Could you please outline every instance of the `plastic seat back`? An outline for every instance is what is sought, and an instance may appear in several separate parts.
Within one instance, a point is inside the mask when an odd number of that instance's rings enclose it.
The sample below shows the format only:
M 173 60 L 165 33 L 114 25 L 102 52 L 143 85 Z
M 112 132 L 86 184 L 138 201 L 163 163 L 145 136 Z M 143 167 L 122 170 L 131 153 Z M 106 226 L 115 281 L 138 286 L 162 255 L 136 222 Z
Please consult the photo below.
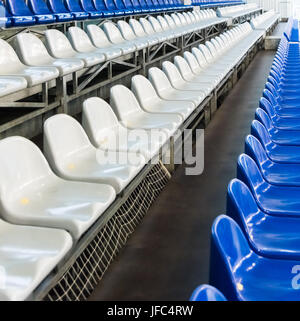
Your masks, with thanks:
M 46 65 L 50 63 L 53 59 L 49 54 L 45 46 L 42 41 L 35 35 L 31 33 L 19 33 L 14 39 L 12 43 L 14 48 L 18 54 L 23 63 L 27 65 L 41 65 L 45 64 Z
M 124 5 L 126 9 L 129 9 L 135 12 L 141 12 L 141 8 L 140 5 L 137 0 L 132 0 L 134 1 L 128 0 L 124 0 Z
M 68 168 L 76 156 L 77 153 L 81 153 L 83 150 L 91 148 L 92 146 L 85 132 L 79 122 L 70 116 L 65 114 L 57 114 L 47 119 L 44 124 L 44 152 L 51 166 L 58 171 Z
M 28 0 L 28 6 L 31 11 L 35 14 L 37 15 L 41 15 L 45 14 L 47 15 L 51 15 L 51 12 L 47 6 L 47 4 L 42 0 Z
M 227 301 L 223 294 L 218 290 L 216 288 L 209 285 L 200 285 L 202 286 L 198 286 L 193 292 L 190 298 L 190 301 Z
M 134 32 L 131 27 L 126 21 L 120 20 L 119 20 L 117 24 L 119 28 L 124 39 L 131 41 L 132 40 L 136 39 Z
M 238 179 L 233 179 L 229 183 L 227 191 L 227 195 L 226 214 L 231 217 L 234 221 L 238 223 L 238 224 L 245 233 L 249 233 L 248 235 L 250 235 L 247 223 L 250 219 L 251 220 L 255 215 L 258 219 L 263 217 L 264 215 L 259 208 L 251 192 L 248 187 L 245 183 Z
M 149 69 L 148 74 L 148 78 L 151 82 L 158 94 L 159 93 L 160 94 L 164 92 L 165 91 L 173 90 L 173 88 L 166 74 L 160 69 L 156 67 L 153 67 Z
M 133 18 L 129 19 L 129 23 L 130 25 L 137 37 L 145 37 L 147 35 L 143 27 L 140 22 L 135 19 L 131 19 Z
M 63 1 L 61 0 L 47 0 L 47 3 L 52 12 L 57 13 L 70 13 L 70 12 L 66 7 Z
M 148 19 L 152 26 L 156 33 L 157 32 L 163 32 L 162 26 L 161 25 L 157 19 L 152 16 L 151 16 L 149 17 L 148 18 Z
M 190 68 L 194 73 L 198 74 L 200 73 L 202 69 L 199 64 L 196 58 L 191 52 L 187 51 L 184 52 L 184 57 L 185 59 L 188 63 Z
M 177 27 L 173 19 L 169 15 L 165 15 L 164 17 L 170 28 L 173 29 Z
M 273 105 L 276 105 L 278 100 L 279 96 L 278 90 L 269 82 L 267 80 L 265 87 L 265 89 L 269 91 L 270 93 L 267 92 L 264 94 L 268 96 L 269 97 L 265 97 L 271 102 L 272 102 Z M 271 92 L 271 96 L 270 94 Z
M 3 204 L 15 197 L 15 195 L 20 195 L 20 191 L 28 185 L 40 184 L 43 180 L 54 176 L 44 156 L 39 148 L 29 140 L 25 138 L 17 136 L 11 136 L 11 137 L 3 139 L 0 142 L 0 197 L 3 209 Z M 22 198 L 17 201 L 26 204 L 28 200 L 28 195 L 24 195 L 24 199 Z
M 136 115 L 136 114 L 141 112 L 142 110 L 134 94 L 126 87 L 122 85 L 116 85 L 111 88 L 110 93 L 110 104 L 116 114 L 118 118 L 118 119 L 123 120 L 129 119 L 131 115 Z
M 104 3 L 108 11 L 111 11 L 113 14 L 115 10 L 116 12 L 118 8 L 116 6 L 114 1 L 112 0 L 103 0 Z
M 105 32 L 110 42 L 114 43 L 115 44 L 123 43 L 125 41 L 118 27 L 111 22 L 105 22 L 103 25 L 103 29 Z
M 98 26 L 94 24 L 89 24 L 87 27 L 87 33 L 89 36 L 94 46 L 98 48 L 103 48 L 111 46 L 112 44 L 108 39 L 104 31 Z
M 55 29 L 49 29 L 45 31 L 45 38 L 46 42 L 45 43 L 47 48 L 51 55 L 52 56 L 56 58 L 65 58 L 74 55 L 75 53 L 67 37 L 61 32 Z
M 25 1 L 21 0 L 7 0 L 6 3 L 7 6 L 10 12 L 13 16 L 32 16 L 32 13 L 26 4 Z
M 79 0 L 64 0 L 64 1 L 66 7 L 69 11 L 74 13 L 75 12 L 85 12 L 80 3 Z
M 255 114 L 255 119 L 257 120 L 264 125 L 267 130 L 270 130 L 274 128 L 274 126 L 271 120 L 268 115 L 263 109 L 259 108 L 257 108 Z
M 211 53 L 210 51 L 205 45 L 201 44 L 200 44 L 198 48 L 199 48 L 199 49 L 202 53 L 207 61 L 209 63 L 213 62 L 214 58 Z
M 113 0 L 114 3 L 117 9 L 122 10 L 126 10 L 126 8 L 122 0 Z
M 255 161 L 249 156 L 245 154 L 241 154 L 238 159 L 237 170 L 237 178 L 244 182 L 251 190 L 254 195 L 256 195 L 257 190 L 261 187 L 261 191 L 263 188 L 267 188 L 268 184 L 265 181 Z
M 137 75 L 131 78 L 131 89 L 134 94 L 143 108 L 145 108 L 150 105 L 154 105 L 157 100 L 159 98 L 155 89 L 149 80 L 145 77 L 141 75 Z
M 104 1 L 105 0 L 92 0 L 92 3 L 96 10 L 102 12 L 107 12 L 108 10 L 108 9 Z M 113 16 L 113 13 L 112 14 Z
M 170 27 L 168 23 L 165 19 L 165 18 L 161 16 L 157 16 L 156 18 L 157 20 L 160 24 L 163 30 L 166 31 L 170 29 Z
M 258 120 L 253 120 L 251 126 L 251 134 L 257 138 L 262 144 L 266 149 L 267 144 L 268 145 L 271 145 L 275 144 L 273 143 L 267 130 Z
M 91 141 L 94 146 L 99 146 L 101 141 L 103 137 L 107 131 L 111 131 L 119 125 L 117 117 L 108 103 L 102 99 L 98 97 L 92 97 L 85 100 L 83 104 L 82 123 L 83 127 Z
M 184 85 L 185 83 L 185 81 L 182 76 L 179 70 L 176 65 L 169 61 L 164 61 L 162 64 L 162 69 L 163 71 L 167 76 L 172 86 L 176 88 L 177 86 Z
M 276 117 L 276 114 L 274 109 L 272 105 L 269 100 L 264 97 L 262 97 L 259 102 L 259 107 L 266 111 L 270 118 Z
M 188 81 L 192 81 L 194 76 L 192 71 L 187 61 L 183 57 L 179 56 L 175 56 L 174 59 L 174 63 L 176 67 L 177 67 L 184 79 Z
M 208 64 L 207 60 L 206 60 L 204 55 L 203 54 L 199 49 L 194 47 L 193 49 L 192 47 L 192 54 L 196 57 L 197 61 L 201 68 L 205 68 Z
M 241 229 L 233 219 L 224 215 L 220 215 L 215 220 L 212 227 L 211 244 L 210 267 L 210 284 L 220 289 L 228 300 L 238 300 L 238 295 L 235 287 L 234 272 L 235 268 L 240 264 L 240 262 L 252 253 L 249 247 L 249 245 Z
M 217 50 L 211 41 L 206 41 L 205 45 L 209 50 L 212 57 L 216 58 L 220 55 L 219 54 Z
M 179 27 L 183 25 L 179 17 L 174 13 L 172 13 L 171 16 L 175 23 L 177 27 Z
M 20 60 L 19 59 L 16 53 L 10 44 L 4 40 L 0 38 L 0 58 L 1 56 L 0 63 L 0 74 L 5 75 L 7 75 L 11 73 L 13 74 L 14 72 L 19 70 L 19 69 L 24 67 Z
M 78 27 L 70 27 L 68 30 L 68 38 L 73 47 L 76 51 L 83 52 L 91 51 L 95 50 L 95 48 L 92 43 L 85 31 Z
M 194 16 L 192 12 L 187 12 L 187 14 L 192 22 L 192 23 L 196 23 L 198 20 L 197 18 L 196 20 L 195 14 Z
M 176 16 L 176 14 L 179 19 L 182 25 L 188 25 L 188 22 L 185 18 L 181 13 L 174 13 L 175 17 Z
M 151 24 L 148 20 L 144 18 L 140 18 L 139 21 L 143 27 L 145 32 L 147 33 L 145 34 L 151 35 L 155 34 L 155 30 L 153 28 Z
M 270 161 L 264 148 L 261 144 L 259 140 L 255 137 L 251 135 L 248 135 L 245 140 L 245 153 L 250 156 L 253 160 L 255 160 L 259 168 L 262 169 L 262 166 L 267 166 L 270 162 Z

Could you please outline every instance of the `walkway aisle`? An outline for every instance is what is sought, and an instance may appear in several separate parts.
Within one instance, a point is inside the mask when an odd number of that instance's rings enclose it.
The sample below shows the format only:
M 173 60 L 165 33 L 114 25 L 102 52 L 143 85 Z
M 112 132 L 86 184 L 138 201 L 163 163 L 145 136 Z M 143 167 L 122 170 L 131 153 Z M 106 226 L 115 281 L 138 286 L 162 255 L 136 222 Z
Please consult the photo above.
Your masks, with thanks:
M 244 75 L 224 102 L 209 125 L 205 132 L 205 170 L 201 176 L 185 176 L 184 167 L 178 169 L 170 182 L 128 242 L 126 246 L 109 269 L 103 280 L 93 293 L 91 300 L 187 300 L 193 289 L 199 284 L 208 283 L 210 234 L 211 223 L 217 215 L 225 212 L 227 184 L 231 178 L 235 177 L 237 156 L 243 151 L 244 139 L 250 130 L 250 126 L 272 62 L 274 52 L 261 51 L 256 57 Z

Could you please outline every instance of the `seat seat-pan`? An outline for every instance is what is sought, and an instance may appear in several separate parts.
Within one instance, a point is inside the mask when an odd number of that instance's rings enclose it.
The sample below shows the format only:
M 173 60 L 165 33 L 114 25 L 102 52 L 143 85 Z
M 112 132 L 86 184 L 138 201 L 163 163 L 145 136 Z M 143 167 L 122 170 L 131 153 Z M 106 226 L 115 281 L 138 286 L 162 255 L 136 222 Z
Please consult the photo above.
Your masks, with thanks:
M 26 88 L 27 86 L 27 82 L 25 78 L 23 77 L 2 76 L 1 76 L 0 77 L 0 97 L 7 95 Z
M 7 221 L 18 224 L 65 229 L 71 233 L 74 239 L 78 239 L 95 221 L 115 199 L 115 194 L 114 190 L 111 186 L 107 185 L 67 181 L 58 178 L 49 180 L 47 177 L 47 183 L 44 188 L 40 186 L 31 187 L 25 194 L 22 190 L 15 196 L 14 200 L 8 201 L 6 210 L 2 215 Z M 74 164 L 70 164 L 71 169 Z
M 0 244 L 0 249 L 1 265 L 5 272 L 5 287 L 0 289 L 0 301 L 6 301 L 25 300 L 69 251 L 72 245 L 72 237 L 65 231 L 56 229 L 42 228 L 14 225 L 0 220 L 1 237 Z

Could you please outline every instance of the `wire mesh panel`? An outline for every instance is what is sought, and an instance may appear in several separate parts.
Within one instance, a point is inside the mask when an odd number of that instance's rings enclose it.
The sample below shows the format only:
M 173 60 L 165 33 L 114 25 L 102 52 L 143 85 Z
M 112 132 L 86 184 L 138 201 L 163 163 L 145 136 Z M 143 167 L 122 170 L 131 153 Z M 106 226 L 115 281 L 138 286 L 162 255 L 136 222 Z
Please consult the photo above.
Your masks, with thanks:
M 75 261 L 68 269 L 58 282 L 48 293 L 43 300 L 58 301 L 65 301 L 86 300 L 90 295 L 119 251 L 124 245 L 131 234 L 147 212 L 153 202 L 167 183 L 170 176 L 162 164 L 155 164 L 148 174 L 133 191 L 117 211 L 99 231 L 93 239 L 77 257 Z

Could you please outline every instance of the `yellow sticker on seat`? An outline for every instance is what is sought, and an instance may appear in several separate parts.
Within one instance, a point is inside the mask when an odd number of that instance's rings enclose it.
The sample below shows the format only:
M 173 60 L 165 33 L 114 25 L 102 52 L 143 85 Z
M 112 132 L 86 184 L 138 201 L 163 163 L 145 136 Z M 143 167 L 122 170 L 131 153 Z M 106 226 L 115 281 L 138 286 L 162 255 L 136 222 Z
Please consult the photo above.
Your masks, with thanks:
M 22 198 L 21 201 L 22 206 L 23 205 L 27 205 L 29 203 L 29 199 L 27 198 Z
M 71 169 L 75 169 L 75 165 L 71 163 L 71 164 L 68 165 L 68 169 L 73 170 Z

